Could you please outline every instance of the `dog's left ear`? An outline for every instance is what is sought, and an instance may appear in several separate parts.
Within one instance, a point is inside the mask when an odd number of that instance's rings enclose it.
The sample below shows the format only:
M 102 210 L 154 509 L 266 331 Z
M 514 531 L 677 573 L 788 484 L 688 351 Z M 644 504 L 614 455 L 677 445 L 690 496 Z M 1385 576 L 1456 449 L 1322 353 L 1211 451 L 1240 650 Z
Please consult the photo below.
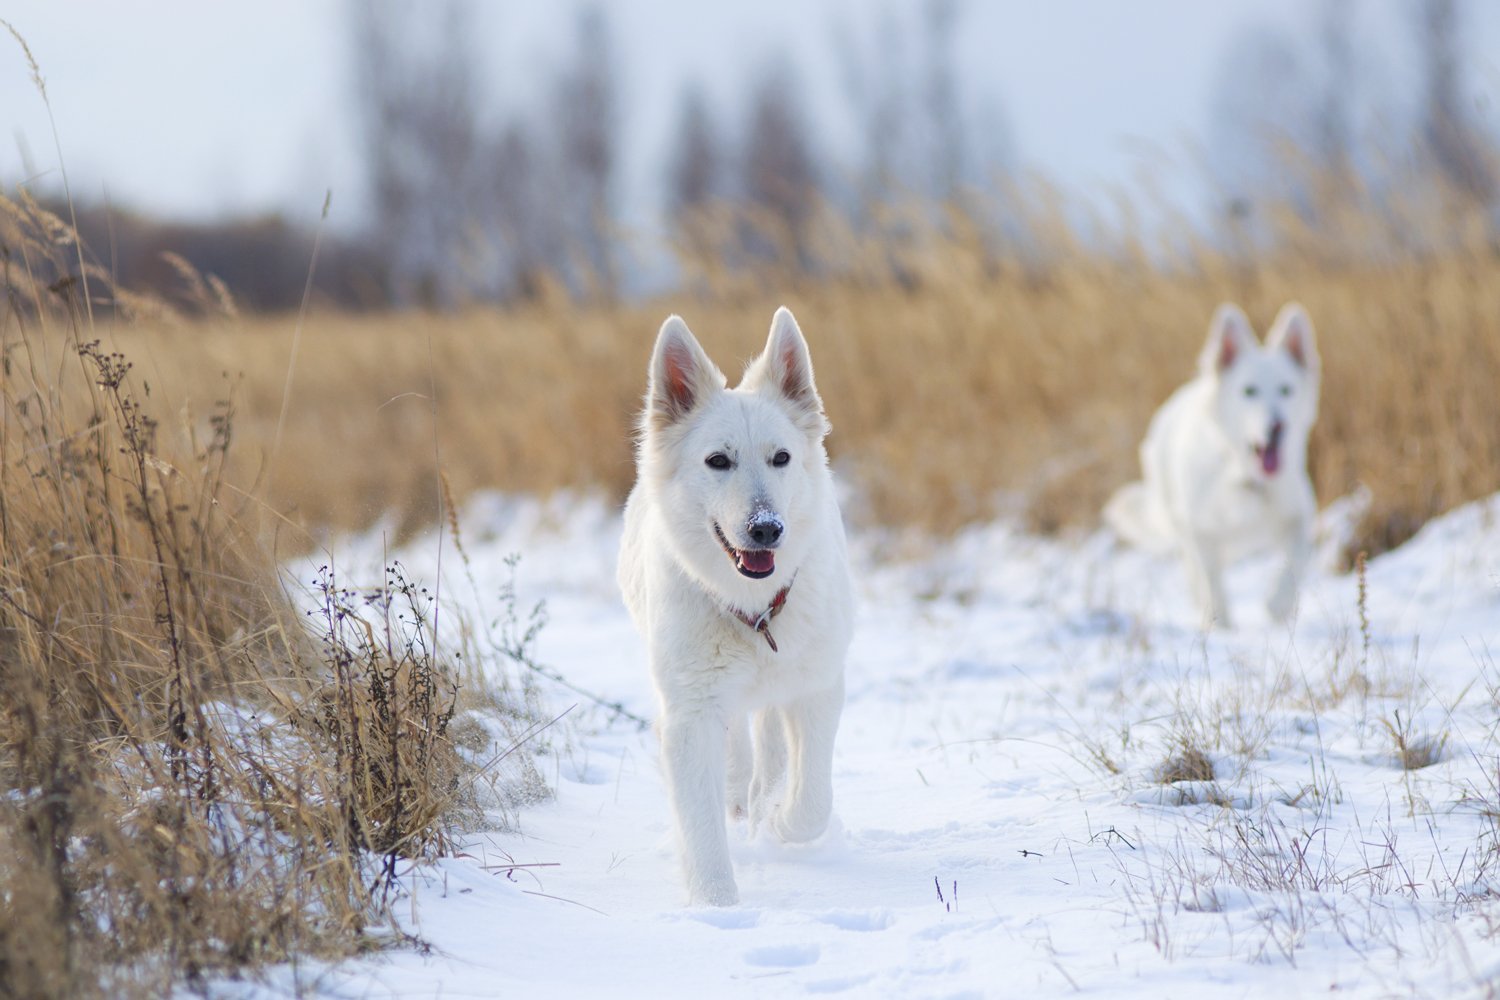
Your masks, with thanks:
M 777 391 L 791 404 L 799 422 L 820 435 L 827 434 L 828 428 L 821 401 L 816 389 L 810 356 L 805 340 L 791 311 L 783 305 L 774 315 L 769 336 L 763 352 L 748 367 L 741 385 L 757 390 L 769 387 Z
M 1267 337 L 1267 348 L 1285 351 L 1299 366 L 1308 371 L 1315 372 L 1319 370 L 1320 360 L 1317 350 L 1314 328 L 1306 311 L 1299 303 L 1289 302 L 1281 308 Z

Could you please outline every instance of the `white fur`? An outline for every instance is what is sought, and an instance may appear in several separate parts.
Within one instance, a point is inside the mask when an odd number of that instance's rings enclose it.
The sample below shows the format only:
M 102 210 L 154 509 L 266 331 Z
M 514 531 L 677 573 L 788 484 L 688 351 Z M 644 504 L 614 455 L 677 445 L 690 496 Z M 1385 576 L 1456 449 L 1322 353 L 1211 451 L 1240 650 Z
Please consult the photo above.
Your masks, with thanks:
M 1144 479 L 1119 489 L 1104 510 L 1105 520 L 1128 542 L 1159 551 L 1180 550 L 1206 627 L 1231 625 L 1222 579 L 1225 563 L 1250 551 L 1273 547 L 1283 552 L 1284 562 L 1266 606 L 1274 619 L 1285 620 L 1295 608 L 1298 584 L 1311 554 L 1316 501 L 1306 468 L 1307 437 L 1316 419 L 1320 382 L 1320 364 L 1312 325 L 1302 306 L 1290 302 L 1278 313 L 1264 346 L 1258 343 L 1244 313 L 1235 305 L 1223 304 L 1215 314 L 1199 362 L 1199 375 L 1176 391 L 1155 414 L 1139 453 Z M 1272 424 L 1281 423 L 1279 469 L 1268 474 L 1256 449 L 1266 445 Z
M 732 390 L 679 317 L 668 318 L 655 343 L 640 431 L 637 480 L 625 509 L 618 578 L 629 612 L 645 638 L 660 709 L 659 732 L 690 902 L 725 906 L 739 901 L 728 849 L 726 816 L 747 817 L 753 829 L 764 823 L 786 841 L 808 841 L 822 834 L 830 821 L 832 750 L 844 698 L 844 660 L 852 630 L 852 593 L 845 539 L 823 442 L 827 429 L 805 342 L 791 312 L 777 311 L 765 349 Z M 782 527 L 770 577 L 754 580 L 742 575 L 715 535 L 716 523 L 734 548 L 764 548 L 749 534 L 756 525 Z M 770 624 L 779 652 L 731 612 L 734 607 L 756 616 L 795 578 L 783 610 Z M 732 468 L 712 469 L 705 461 L 714 454 L 729 458 Z M 788 452 L 785 465 L 774 464 L 779 451 Z

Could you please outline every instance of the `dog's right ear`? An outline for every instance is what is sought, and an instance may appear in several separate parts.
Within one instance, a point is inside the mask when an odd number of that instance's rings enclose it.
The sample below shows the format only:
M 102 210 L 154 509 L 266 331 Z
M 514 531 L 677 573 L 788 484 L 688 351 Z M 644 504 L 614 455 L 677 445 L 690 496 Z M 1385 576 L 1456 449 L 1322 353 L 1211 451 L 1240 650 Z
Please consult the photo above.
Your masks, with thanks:
M 1208 337 L 1200 356 L 1199 363 L 1200 371 L 1205 374 L 1216 375 L 1227 370 L 1250 348 L 1257 344 L 1254 332 L 1244 312 L 1235 304 L 1225 302 L 1218 307 L 1211 322 Z
M 667 427 L 682 419 L 711 394 L 725 386 L 726 379 L 708 357 L 683 320 L 678 315 L 672 315 L 664 323 L 658 335 L 650 365 L 647 398 L 647 418 L 653 426 Z
M 1302 369 L 1316 373 L 1321 368 L 1313 325 L 1304 307 L 1298 302 L 1288 302 L 1280 310 L 1267 336 L 1267 348 L 1283 350 Z

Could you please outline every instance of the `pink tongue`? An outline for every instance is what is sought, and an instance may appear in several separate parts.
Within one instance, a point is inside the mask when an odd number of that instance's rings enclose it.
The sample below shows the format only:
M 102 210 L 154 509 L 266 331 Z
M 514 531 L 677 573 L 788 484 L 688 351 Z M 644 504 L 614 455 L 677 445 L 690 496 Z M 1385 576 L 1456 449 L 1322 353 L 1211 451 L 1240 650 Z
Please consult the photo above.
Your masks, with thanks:
M 1267 476 L 1275 475 L 1279 468 L 1279 445 L 1283 430 L 1283 426 L 1279 419 L 1272 423 L 1267 443 L 1262 447 L 1257 449 L 1260 458 L 1263 471 Z
M 740 550 L 739 555 L 741 565 L 746 569 L 755 573 L 763 573 L 771 571 L 774 567 L 774 552 L 770 550 Z

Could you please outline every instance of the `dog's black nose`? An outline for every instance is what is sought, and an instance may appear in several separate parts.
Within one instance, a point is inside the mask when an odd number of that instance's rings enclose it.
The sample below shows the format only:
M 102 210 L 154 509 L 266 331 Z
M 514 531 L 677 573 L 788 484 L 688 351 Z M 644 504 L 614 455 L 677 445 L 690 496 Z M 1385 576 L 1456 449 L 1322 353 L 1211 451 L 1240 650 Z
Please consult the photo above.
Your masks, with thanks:
M 782 535 L 783 528 L 780 522 L 767 519 L 752 521 L 749 526 L 749 534 L 752 540 L 758 545 L 768 547 L 777 543 Z

